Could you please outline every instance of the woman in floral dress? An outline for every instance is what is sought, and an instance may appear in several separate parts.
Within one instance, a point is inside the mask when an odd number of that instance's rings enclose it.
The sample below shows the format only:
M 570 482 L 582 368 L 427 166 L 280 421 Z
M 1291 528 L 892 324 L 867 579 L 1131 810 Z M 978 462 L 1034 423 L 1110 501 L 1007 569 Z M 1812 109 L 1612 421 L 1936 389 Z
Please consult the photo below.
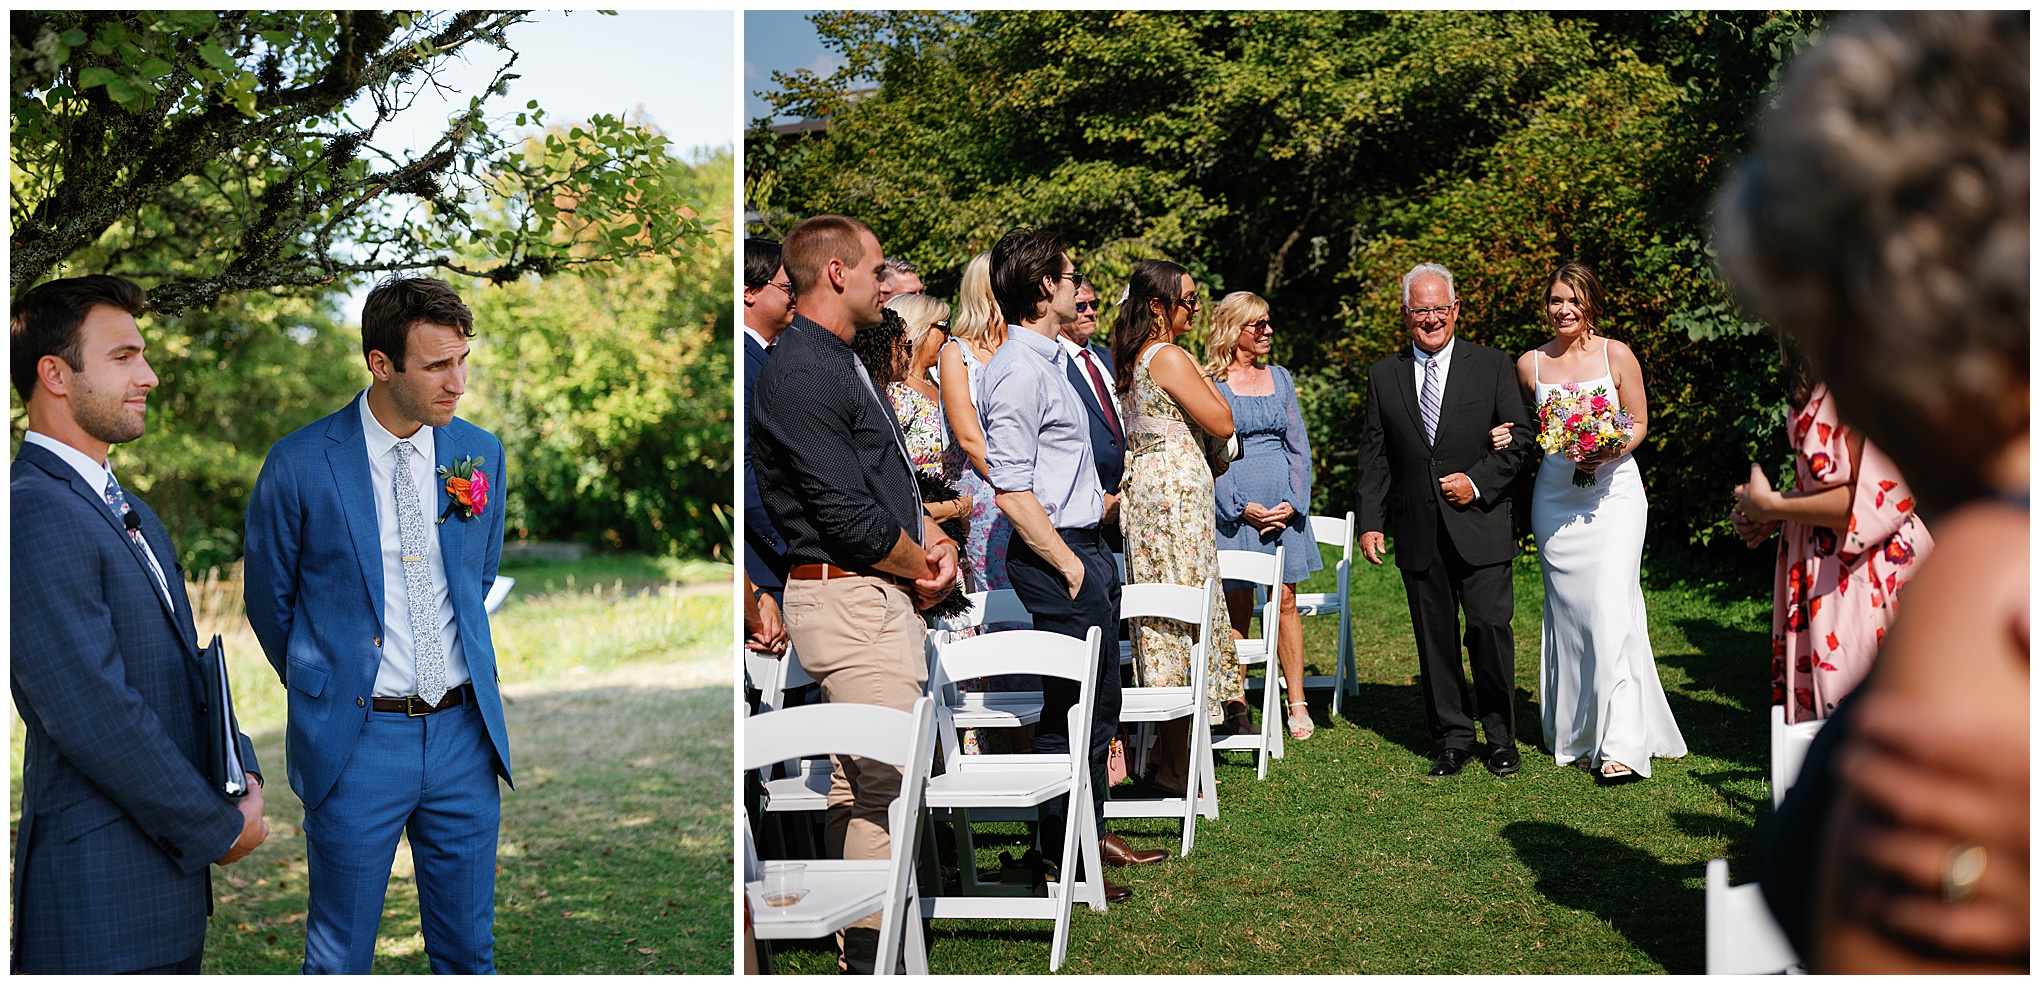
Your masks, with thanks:
M 1777 530 L 1781 533 L 1776 570 L 1771 670 L 1773 703 L 1783 704 L 1787 724 L 1827 718 L 1868 673 L 1896 611 L 1898 595 L 1932 549 L 1933 539 L 1914 510 L 1915 499 L 1894 464 L 1857 431 L 1840 422 L 1826 385 L 1807 382 L 1803 366 L 1796 374 L 1788 436 L 1795 450 L 1795 488 L 1787 493 L 1773 490 L 1760 466 L 1752 465 L 1748 483 L 1735 488 L 1738 500 L 1733 522 L 1751 548 Z
M 959 562 L 969 592 L 1011 588 L 1005 572 L 1005 557 L 1013 529 L 995 504 L 995 490 L 985 478 L 985 442 L 976 411 L 978 388 L 986 364 L 1006 338 L 1007 326 L 992 297 L 989 280 L 990 253 L 978 254 L 965 269 L 954 315 L 950 320 L 950 342 L 939 351 L 938 364 L 941 398 L 955 446 L 972 467 L 961 470 L 956 487 L 972 500 L 969 533 Z
M 1120 514 L 1126 543 L 1127 583 L 1167 583 L 1198 586 L 1218 574 L 1212 474 L 1225 464 L 1206 457 L 1202 436 L 1231 437 L 1233 426 L 1230 406 L 1188 353 L 1172 342 L 1188 331 L 1199 302 L 1194 281 L 1183 267 L 1165 261 L 1145 260 L 1136 265 L 1113 329 L 1114 375 L 1128 437 Z M 1174 620 L 1137 619 L 1133 637 L 1135 676 L 1139 686 L 1182 686 L 1188 684 L 1195 626 Z M 1215 708 L 1223 701 L 1235 726 L 1246 717 L 1243 681 L 1222 600 L 1214 598 L 1208 656 L 1210 700 Z M 1180 720 L 1163 726 L 1157 746 L 1155 785 L 1172 793 L 1188 787 L 1187 722 Z

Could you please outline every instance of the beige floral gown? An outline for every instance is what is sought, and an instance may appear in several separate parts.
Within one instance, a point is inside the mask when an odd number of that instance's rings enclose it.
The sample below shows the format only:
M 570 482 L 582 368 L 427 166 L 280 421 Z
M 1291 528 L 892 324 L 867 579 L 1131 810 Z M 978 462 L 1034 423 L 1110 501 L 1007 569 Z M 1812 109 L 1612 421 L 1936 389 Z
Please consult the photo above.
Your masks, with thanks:
M 1127 583 L 1166 583 L 1198 586 L 1218 572 L 1212 477 L 1200 443 L 1201 432 L 1188 420 L 1179 405 L 1150 375 L 1149 364 L 1162 345 L 1144 351 L 1136 367 L 1132 388 L 1121 398 L 1127 445 L 1120 511 L 1126 549 Z M 1135 621 L 1133 641 L 1135 680 L 1139 686 L 1185 686 L 1188 682 L 1195 626 L 1179 621 L 1146 617 Z M 1209 660 L 1209 691 L 1214 721 L 1222 714 L 1223 702 L 1243 699 L 1243 689 L 1236 652 L 1221 594 L 1214 599 L 1215 646 Z

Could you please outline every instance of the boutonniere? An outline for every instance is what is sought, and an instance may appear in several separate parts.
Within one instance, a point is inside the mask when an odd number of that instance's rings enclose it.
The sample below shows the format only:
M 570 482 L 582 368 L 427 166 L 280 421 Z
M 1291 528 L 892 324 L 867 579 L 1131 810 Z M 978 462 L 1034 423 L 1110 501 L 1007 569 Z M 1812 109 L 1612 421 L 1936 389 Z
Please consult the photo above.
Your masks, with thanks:
M 444 523 L 445 519 L 457 511 L 462 519 L 471 519 L 483 513 L 487 504 L 489 486 L 486 473 L 480 470 L 485 463 L 483 456 L 456 459 L 455 465 L 438 467 L 438 474 L 443 478 L 449 502 L 436 523 Z

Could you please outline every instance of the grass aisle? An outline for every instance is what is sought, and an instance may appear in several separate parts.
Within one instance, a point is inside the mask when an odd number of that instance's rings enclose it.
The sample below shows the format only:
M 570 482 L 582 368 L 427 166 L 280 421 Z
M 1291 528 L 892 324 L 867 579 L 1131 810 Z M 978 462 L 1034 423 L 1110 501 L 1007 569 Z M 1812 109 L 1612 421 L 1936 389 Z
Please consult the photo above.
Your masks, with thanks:
M 730 614 L 729 568 L 610 556 L 572 564 L 505 566 L 519 584 L 494 621 L 517 789 L 503 791 L 497 884 L 496 964 L 503 973 L 610 973 L 727 972 L 731 952 L 728 788 L 732 752 L 726 648 Z M 217 907 L 208 930 L 205 971 L 212 973 L 296 973 L 303 958 L 306 875 L 301 806 L 284 782 L 283 693 L 241 616 L 237 585 L 228 581 L 192 587 L 202 636 L 222 632 L 232 661 L 238 709 L 266 770 L 271 839 L 247 859 L 213 873 Z M 428 973 L 408 847 L 400 844 L 373 967 L 377 973 Z M 18 824 L 21 725 L 15 718 L 12 817 Z
M 1426 777 L 1431 755 L 1401 579 L 1392 564 L 1377 569 L 1358 559 L 1353 585 L 1359 690 L 1333 722 L 1327 692 L 1311 695 L 1318 731 L 1256 781 L 1249 753 L 1220 754 L 1220 819 L 1200 823 L 1194 855 L 1142 870 L 1117 870 L 1139 895 L 1102 916 L 1077 907 L 1067 971 L 1074 973 L 1700 973 L 1704 967 L 1703 869 L 1706 859 L 1747 855 L 1755 819 L 1767 803 L 1768 598 L 1727 597 L 1703 588 L 1667 584 L 1646 589 L 1653 646 L 1674 713 L 1693 752 L 1681 760 L 1656 760 L 1651 780 L 1610 788 L 1542 753 L 1537 695 L 1541 582 L 1534 557 L 1516 567 L 1517 721 L 1526 764 L 1515 777 L 1497 778 L 1475 763 L 1453 778 Z M 1047 971 L 1049 930 L 1044 922 L 942 921 L 935 924 L 930 963 L 936 973 Z M 1139 848 L 1176 847 L 1177 825 L 1158 821 L 1114 821 L 1112 827 Z M 1314 672 L 1330 673 L 1336 621 L 1306 618 L 1306 660 Z M 833 972 L 833 956 L 810 947 L 780 953 L 782 971 Z M 1014 845 L 980 841 L 981 865 Z M 1328 568 L 1302 590 L 1331 590 Z

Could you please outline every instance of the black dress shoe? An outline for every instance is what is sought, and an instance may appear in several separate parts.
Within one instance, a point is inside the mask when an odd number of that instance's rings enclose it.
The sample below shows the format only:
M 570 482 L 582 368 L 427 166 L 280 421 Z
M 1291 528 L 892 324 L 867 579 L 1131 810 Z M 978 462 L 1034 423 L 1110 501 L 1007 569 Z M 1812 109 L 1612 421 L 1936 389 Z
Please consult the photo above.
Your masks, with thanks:
M 1134 892 L 1132 888 L 1114 883 L 1108 879 L 1103 879 L 1105 900 L 1109 903 L 1123 903 L 1133 898 Z
M 1447 776 L 1459 773 L 1465 764 L 1473 758 L 1470 751 L 1461 749 L 1448 748 L 1436 754 L 1429 772 L 1429 776 Z
M 1514 746 L 1492 749 L 1486 759 L 1486 765 L 1489 771 L 1499 776 L 1507 776 L 1515 773 L 1521 768 L 1522 759 Z

